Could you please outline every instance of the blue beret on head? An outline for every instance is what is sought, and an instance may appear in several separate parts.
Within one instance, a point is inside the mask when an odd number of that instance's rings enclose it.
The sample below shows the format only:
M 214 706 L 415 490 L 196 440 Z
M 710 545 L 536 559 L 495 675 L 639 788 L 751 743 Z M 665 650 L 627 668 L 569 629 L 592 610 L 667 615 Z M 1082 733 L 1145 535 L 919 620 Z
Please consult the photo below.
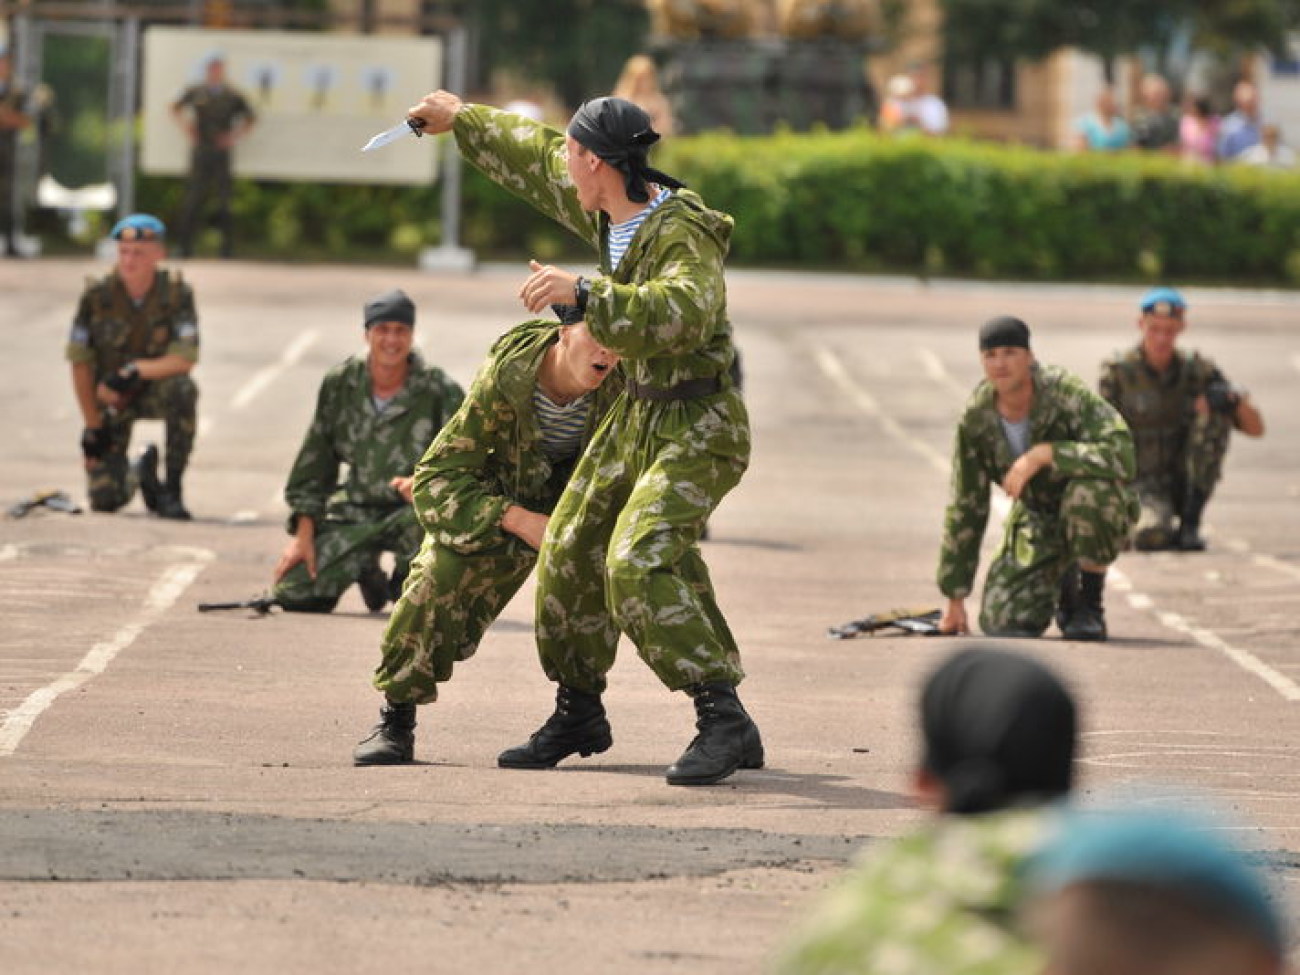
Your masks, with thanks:
M 1066 817 L 1062 831 L 1031 862 L 1031 883 L 1041 891 L 1053 892 L 1078 883 L 1110 881 L 1172 891 L 1248 928 L 1279 954 L 1285 953 L 1285 938 L 1282 921 L 1271 900 L 1265 881 L 1246 861 L 1241 852 L 1223 842 L 1209 827 L 1181 814 L 1147 812 L 1079 813 Z
M 110 233 L 111 239 L 124 241 L 159 240 L 165 238 L 166 231 L 165 226 L 161 220 L 153 215 L 142 213 L 135 213 L 123 218 L 115 224 Z
M 1140 308 L 1143 313 L 1154 313 L 1164 315 L 1180 315 L 1186 307 L 1186 302 L 1178 291 L 1170 287 L 1158 287 L 1150 290 L 1141 299 Z

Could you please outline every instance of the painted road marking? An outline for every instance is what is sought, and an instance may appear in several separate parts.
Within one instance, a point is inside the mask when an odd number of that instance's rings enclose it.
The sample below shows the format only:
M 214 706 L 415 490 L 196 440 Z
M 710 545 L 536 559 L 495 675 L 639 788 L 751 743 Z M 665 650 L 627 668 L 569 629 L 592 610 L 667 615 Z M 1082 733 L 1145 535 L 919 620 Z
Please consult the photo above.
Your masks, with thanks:
M 110 639 L 95 644 L 74 669 L 30 694 L 19 706 L 8 713 L 0 727 L 0 757 L 12 755 L 36 721 L 62 694 L 75 689 L 103 672 L 117 656 L 134 642 L 139 635 L 160 619 L 193 582 L 215 555 L 209 550 L 189 549 L 195 561 L 175 563 L 166 567 L 150 589 L 139 612 L 133 620 L 118 630 Z
M 1133 608 L 1150 609 L 1165 627 L 1190 637 L 1201 646 L 1218 652 L 1246 671 L 1261 679 L 1288 701 L 1300 701 L 1300 685 L 1268 665 L 1248 651 L 1231 645 L 1216 634 L 1175 613 L 1158 610 L 1149 596 L 1133 590 L 1131 582 L 1113 565 L 1108 573 L 1128 594 L 1128 599 Z M 859 387 L 837 355 L 826 346 L 816 346 L 813 351 L 815 359 L 822 371 L 865 413 L 877 421 L 888 435 L 924 458 L 941 473 L 948 474 L 948 461 L 926 444 L 911 435 L 891 416 L 884 411 L 875 398 Z M 1004 496 L 996 495 L 994 507 L 1004 512 L 1010 504 Z M 934 355 L 930 367 L 933 372 L 947 374 L 941 361 Z
M 241 411 L 284 372 L 296 365 L 305 353 L 319 338 L 318 331 L 309 329 L 299 334 L 285 349 L 277 361 L 261 369 L 247 380 L 236 392 L 231 401 L 231 410 Z

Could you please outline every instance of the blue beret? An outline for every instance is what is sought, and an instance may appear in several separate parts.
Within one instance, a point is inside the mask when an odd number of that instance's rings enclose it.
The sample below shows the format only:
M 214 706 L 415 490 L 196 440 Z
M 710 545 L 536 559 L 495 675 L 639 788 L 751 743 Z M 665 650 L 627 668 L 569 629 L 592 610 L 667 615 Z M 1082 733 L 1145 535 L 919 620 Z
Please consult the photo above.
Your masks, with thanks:
M 114 225 L 110 234 L 111 238 L 115 240 L 131 241 L 146 240 L 160 240 L 164 238 L 166 233 L 165 226 L 160 219 L 152 215 L 143 213 L 134 213 L 120 220 Z
M 1036 889 L 1051 892 L 1079 883 L 1105 881 L 1129 883 L 1173 891 L 1247 927 L 1280 954 L 1286 952 L 1283 925 L 1262 876 L 1247 863 L 1242 853 L 1219 838 L 1211 828 L 1182 815 L 1148 812 L 1078 813 L 1066 817 L 1062 831 L 1031 862 L 1031 880 Z
M 1164 315 L 1179 315 L 1186 307 L 1186 302 L 1178 291 L 1169 287 L 1158 287 L 1152 289 L 1145 294 L 1141 300 L 1140 305 L 1142 313 L 1149 313 L 1153 312 Z

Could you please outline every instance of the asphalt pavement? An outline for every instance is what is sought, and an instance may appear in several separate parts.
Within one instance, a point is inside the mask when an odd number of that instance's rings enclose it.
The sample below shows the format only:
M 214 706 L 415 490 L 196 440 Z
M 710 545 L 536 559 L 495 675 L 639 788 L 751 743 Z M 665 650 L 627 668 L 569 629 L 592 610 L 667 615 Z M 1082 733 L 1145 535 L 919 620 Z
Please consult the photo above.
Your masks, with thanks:
M 1094 380 L 1103 356 L 1134 341 L 1138 287 L 1025 285 L 751 271 L 732 272 L 728 287 L 756 440 L 751 472 L 715 515 L 704 552 L 749 673 L 741 695 L 763 731 L 769 764 L 710 788 L 669 788 L 662 773 L 693 737 L 691 702 L 662 688 L 625 641 L 606 700 L 616 739 L 610 752 L 542 773 L 498 770 L 496 752 L 521 741 L 549 714 L 552 698 L 533 651 L 529 585 L 420 718 L 415 766 L 354 769 L 350 750 L 376 720 L 379 697 L 369 686 L 385 614 L 368 614 L 354 589 L 331 616 L 196 612 L 197 603 L 260 593 L 285 542 L 282 488 L 325 369 L 361 347 L 363 301 L 396 285 L 417 301 L 417 344 L 465 386 L 494 336 L 525 316 L 515 295 L 526 269 L 495 266 L 456 276 L 389 269 L 186 261 L 201 315 L 200 436 L 185 490 L 193 523 L 159 521 L 136 502 L 116 516 L 45 510 L 0 522 L 0 970 L 7 972 L 332 972 L 755 973 L 816 894 L 859 849 L 920 822 L 907 785 L 916 754 L 915 697 L 922 677 L 949 651 L 988 640 L 887 636 L 834 642 L 826 627 L 897 606 L 939 606 L 933 579 L 954 421 L 980 373 L 974 332 L 986 317 L 1010 312 L 1032 325 L 1036 355 Z M 1269 870 L 1291 919 L 1300 920 L 1300 470 L 1300 294 L 1188 288 L 1191 325 L 1185 338 L 1251 391 L 1266 416 L 1266 437 L 1233 441 L 1224 482 L 1207 511 L 1207 553 L 1124 555 L 1106 591 L 1111 642 L 1070 645 L 1051 633 L 1015 645 L 1063 672 L 1084 705 L 1080 796 L 1203 808 Z M 62 351 L 89 260 L 0 261 L 0 329 L 4 333 L 0 503 L 59 488 L 84 502 L 78 416 Z M 161 439 L 161 423 L 138 424 L 135 445 Z

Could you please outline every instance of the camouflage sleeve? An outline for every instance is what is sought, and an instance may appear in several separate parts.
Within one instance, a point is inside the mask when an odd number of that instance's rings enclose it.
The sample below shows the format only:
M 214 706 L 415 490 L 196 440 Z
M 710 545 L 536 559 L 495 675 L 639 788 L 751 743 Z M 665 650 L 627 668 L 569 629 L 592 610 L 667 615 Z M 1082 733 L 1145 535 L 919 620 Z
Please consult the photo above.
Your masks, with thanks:
M 199 343 L 198 320 L 192 288 L 188 284 L 180 283 L 181 295 L 172 323 L 172 337 L 165 354 L 179 356 L 193 363 L 199 360 Z
M 178 109 L 190 105 L 194 98 L 196 93 L 196 86 L 190 86 L 183 90 L 172 105 L 172 109 Z
M 1074 439 L 1052 442 L 1054 468 L 1065 477 L 1089 477 L 1125 481 L 1131 481 L 1136 472 L 1136 459 L 1131 433 L 1126 422 L 1112 405 L 1086 387 L 1076 376 L 1065 376 L 1060 382 L 1059 393 L 1067 399 L 1063 409 L 1073 420 Z
M 434 542 L 461 554 L 472 554 L 505 541 L 499 522 L 512 501 L 488 473 L 490 460 L 510 454 L 508 440 L 516 426 L 514 412 L 497 393 L 487 367 L 475 381 L 456 415 L 447 422 L 416 466 L 412 497 L 418 520 Z
M 81 297 L 71 327 L 69 338 L 65 348 L 65 357 L 70 363 L 94 365 L 97 357 L 93 344 L 92 335 L 89 325 L 92 317 L 92 298 L 88 289 Z
M 340 460 L 335 450 L 331 430 L 338 406 L 333 390 L 332 374 L 324 379 L 321 385 L 314 414 L 287 481 L 284 494 L 286 502 L 292 513 L 289 523 L 290 533 L 294 530 L 297 516 L 308 516 L 319 522 L 325 512 L 329 498 L 337 488 Z
M 492 181 L 518 196 L 581 238 L 594 248 L 598 245 L 598 225 L 594 216 L 583 212 L 566 168 L 563 133 L 518 115 L 481 105 L 467 105 L 456 114 L 453 131 L 462 156 Z
M 235 105 L 237 118 L 242 116 L 250 125 L 257 121 L 257 114 L 243 94 L 237 92 Z
M 587 323 L 593 337 L 610 350 L 627 358 L 641 359 L 667 354 L 684 354 L 700 348 L 714 331 L 726 298 L 723 271 L 724 254 L 716 240 L 692 227 L 688 218 L 674 223 L 657 238 L 650 259 L 657 269 L 640 284 L 621 284 L 606 276 L 592 280 L 587 310 Z
M 950 599 L 965 598 L 970 595 L 978 567 L 980 549 L 989 514 L 991 482 L 987 468 L 982 459 L 977 439 L 972 434 L 968 420 L 965 415 L 957 430 L 951 468 L 950 500 L 945 513 L 943 535 L 936 578 L 941 594 Z
M 1102 363 L 1098 384 L 1099 395 L 1118 410 L 1121 403 L 1121 385 L 1119 375 L 1119 363 L 1114 359 L 1110 359 Z

